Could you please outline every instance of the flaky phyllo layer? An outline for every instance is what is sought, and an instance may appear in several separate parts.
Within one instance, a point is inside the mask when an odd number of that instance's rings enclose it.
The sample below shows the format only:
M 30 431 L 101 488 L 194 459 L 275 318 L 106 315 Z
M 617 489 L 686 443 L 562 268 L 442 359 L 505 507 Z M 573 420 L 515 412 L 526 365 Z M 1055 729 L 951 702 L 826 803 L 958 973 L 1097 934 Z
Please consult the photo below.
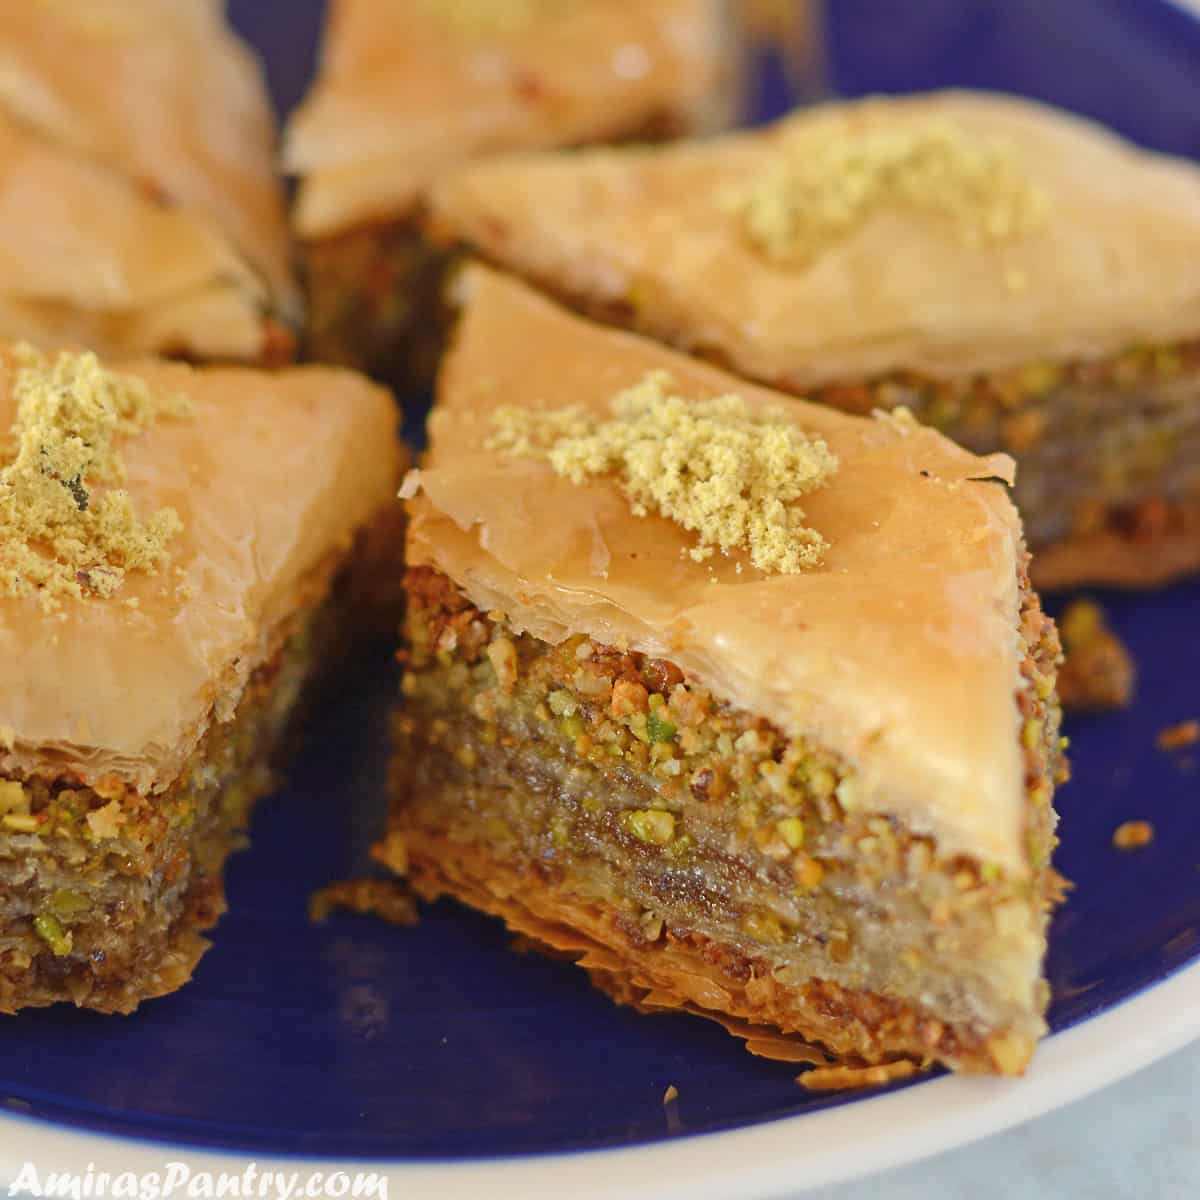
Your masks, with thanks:
M 398 732 L 396 808 L 385 858 L 408 853 L 414 878 L 427 892 L 450 891 L 510 919 L 558 922 L 617 952 L 627 974 L 606 972 L 606 985 L 635 1002 L 685 976 L 699 982 L 678 1002 L 816 1040 L 835 1055 L 866 1062 L 929 1057 L 972 1069 L 1019 1071 L 1042 1030 L 1046 993 L 1040 972 L 1053 876 L 1048 867 L 1055 818 L 1049 802 L 1060 766 L 1053 683 L 1058 637 L 1028 590 L 1022 608 L 1021 738 L 1026 769 L 1025 838 L 1030 871 L 1020 876 L 970 854 L 941 852 L 936 840 L 858 802 L 854 767 L 816 742 L 782 734 L 772 723 L 730 705 L 668 662 L 573 635 L 557 645 L 514 632 L 500 612 L 480 613 L 448 578 L 426 567 L 409 571 L 408 660 Z

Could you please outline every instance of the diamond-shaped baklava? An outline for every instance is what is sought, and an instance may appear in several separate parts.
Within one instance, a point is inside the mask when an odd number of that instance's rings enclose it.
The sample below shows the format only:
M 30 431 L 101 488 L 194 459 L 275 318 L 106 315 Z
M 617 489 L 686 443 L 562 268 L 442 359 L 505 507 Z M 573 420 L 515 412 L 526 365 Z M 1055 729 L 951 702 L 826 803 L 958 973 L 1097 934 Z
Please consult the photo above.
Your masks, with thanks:
M 126 1011 L 185 982 L 207 944 L 200 935 L 223 911 L 222 865 L 242 840 L 252 803 L 270 787 L 272 750 L 313 666 L 341 650 L 365 592 L 352 576 L 374 521 L 392 519 L 401 460 L 391 396 L 347 372 L 315 368 L 278 372 L 141 362 L 105 367 L 91 354 L 48 355 L 6 343 L 0 346 L 0 685 L 0 1012 L 65 1000 L 103 1011 Z
M 759 1048 L 797 1057 L 820 1051 L 860 1066 L 935 1059 L 965 1070 L 1019 1072 L 1043 1030 L 1045 928 L 1054 889 L 1052 792 L 1062 773 L 1055 693 L 1058 635 L 1028 585 L 1021 523 L 1007 493 L 1011 459 L 974 456 L 903 413 L 860 418 L 765 391 L 631 334 L 605 329 L 568 314 L 513 280 L 473 267 L 458 282 L 464 308 L 439 384 L 427 458 L 409 478 L 407 659 L 390 831 L 377 852 L 429 896 L 449 892 L 551 945 L 576 952 L 600 985 L 641 1008 L 682 1007 L 724 1020 Z

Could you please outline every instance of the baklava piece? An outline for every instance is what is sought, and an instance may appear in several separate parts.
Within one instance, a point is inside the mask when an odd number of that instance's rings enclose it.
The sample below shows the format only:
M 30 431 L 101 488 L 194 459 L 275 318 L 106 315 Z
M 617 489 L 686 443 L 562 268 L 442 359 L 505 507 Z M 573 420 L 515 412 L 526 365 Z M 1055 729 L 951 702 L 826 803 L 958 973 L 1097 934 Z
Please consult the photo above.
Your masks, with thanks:
M 732 3 L 719 0 L 332 0 L 318 82 L 287 130 L 286 165 L 300 180 L 293 224 L 302 249 L 310 316 L 308 353 L 320 360 L 364 367 L 393 383 L 427 380 L 433 371 L 441 312 L 437 292 L 443 261 L 421 237 L 416 219 L 422 191 L 436 176 L 465 160 L 520 148 L 572 146 L 597 142 L 655 141 L 714 130 L 732 124 L 739 106 L 741 62 Z
M 222 6 L 212 0 L 32 0 L 0 7 L 0 337 L 90 348 L 103 355 L 167 354 L 190 359 L 275 364 L 292 357 L 300 300 L 290 275 L 287 227 L 281 185 L 274 172 L 275 124 L 256 62 L 223 22 Z
M 1011 460 L 976 457 L 902 413 L 863 419 L 768 392 L 628 333 L 604 329 L 567 314 L 518 283 L 476 267 L 461 279 L 466 303 L 439 385 L 427 460 L 405 483 L 409 503 L 407 652 L 389 832 L 376 851 L 428 898 L 447 892 L 555 948 L 573 951 L 604 989 L 642 1008 L 680 1007 L 718 1018 L 770 1053 L 866 1066 L 933 1059 L 967 1071 L 1020 1072 L 1042 1034 L 1048 991 L 1041 971 L 1053 891 L 1054 789 L 1063 773 L 1055 683 L 1058 637 L 1027 582 L 1020 520 L 1006 492 Z
M 469 246 L 597 317 L 637 329 L 764 383 L 856 414 L 903 406 L 975 452 L 1008 451 L 1018 460 L 1015 495 L 1034 554 L 1034 581 L 1045 588 L 1088 581 L 1141 586 L 1200 567 L 1200 168 L 1140 150 L 1093 124 L 1027 101 L 975 92 L 822 105 L 763 130 L 662 149 L 533 155 L 464 168 L 438 184 L 431 199 L 433 236 Z
M 4 343 L 0 353 L 0 614 L 0 1012 L 63 1001 L 106 1012 L 125 1012 L 186 982 L 207 944 L 201 934 L 224 910 L 222 871 L 227 854 L 242 843 L 253 802 L 270 788 L 272 752 L 309 673 L 347 644 L 357 547 L 377 513 L 391 514 L 402 465 L 391 397 L 349 373 L 315 368 L 276 372 L 144 362 L 105 368 L 92 354 L 53 357 Z

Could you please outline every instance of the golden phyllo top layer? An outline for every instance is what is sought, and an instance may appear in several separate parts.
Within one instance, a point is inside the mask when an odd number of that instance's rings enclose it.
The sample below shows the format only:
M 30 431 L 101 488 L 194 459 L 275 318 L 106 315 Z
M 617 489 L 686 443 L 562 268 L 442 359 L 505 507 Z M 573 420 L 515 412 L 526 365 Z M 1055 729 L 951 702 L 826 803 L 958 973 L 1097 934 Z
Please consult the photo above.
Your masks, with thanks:
M 471 244 L 490 260 L 602 309 L 626 313 L 635 326 L 681 346 L 702 348 L 751 376 L 796 390 L 909 372 L 948 377 L 1055 362 L 1102 358 L 1134 346 L 1194 338 L 1200 330 L 1200 167 L 1146 152 L 1094 124 L 1027 100 L 985 93 L 949 92 L 816 106 L 763 129 L 671 147 L 528 154 L 461 168 L 432 189 L 430 228 L 439 238 Z

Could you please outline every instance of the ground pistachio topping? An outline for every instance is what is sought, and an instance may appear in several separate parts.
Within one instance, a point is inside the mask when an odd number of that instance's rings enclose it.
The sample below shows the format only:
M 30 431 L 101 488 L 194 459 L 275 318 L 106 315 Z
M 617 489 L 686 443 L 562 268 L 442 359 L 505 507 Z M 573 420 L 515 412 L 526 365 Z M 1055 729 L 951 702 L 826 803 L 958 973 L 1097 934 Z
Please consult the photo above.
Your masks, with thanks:
M 515 455 L 547 458 L 556 473 L 577 484 L 599 476 L 615 476 L 638 516 L 656 512 L 698 535 L 698 545 L 687 553 L 699 563 L 717 552 L 747 551 L 753 565 L 764 572 L 795 574 L 817 565 L 828 545 L 822 535 L 805 525 L 804 513 L 794 502 L 823 485 L 839 465 L 823 440 L 805 434 L 779 410 L 756 411 L 737 393 L 698 400 L 677 395 L 670 374 L 656 370 L 613 398 L 607 420 L 575 407 L 541 411 L 507 405 L 496 410 L 487 448 Z
M 136 435 L 161 416 L 185 417 L 192 409 L 187 397 L 156 394 L 141 380 L 108 372 L 93 354 L 62 353 L 51 359 L 24 345 L 18 349 L 13 393 L 18 413 L 0 471 L 0 596 L 38 595 L 47 608 L 57 607 L 63 598 L 108 597 L 117 592 L 129 571 L 155 572 L 165 564 L 168 544 L 182 527 L 176 511 L 167 507 L 142 519 L 127 492 L 118 486 L 125 481 L 125 466 L 116 439 Z M 96 484 L 110 485 L 103 493 L 96 492 Z
M 850 132 L 831 122 L 821 122 L 781 141 L 777 156 L 748 188 L 732 197 L 751 242 L 771 260 L 788 265 L 804 265 L 859 227 L 877 210 L 887 207 L 911 209 L 947 220 L 965 244 L 972 246 L 1015 240 L 1039 227 L 1050 208 L 1049 194 L 1023 171 L 1016 148 L 1002 139 L 973 134 L 951 120 L 934 120 L 907 128 Z
M 564 15 L 572 9 L 578 7 L 578 0 L 423 0 L 423 7 L 439 16 L 460 33 L 469 36 L 492 36 L 518 32 L 536 23 Z

